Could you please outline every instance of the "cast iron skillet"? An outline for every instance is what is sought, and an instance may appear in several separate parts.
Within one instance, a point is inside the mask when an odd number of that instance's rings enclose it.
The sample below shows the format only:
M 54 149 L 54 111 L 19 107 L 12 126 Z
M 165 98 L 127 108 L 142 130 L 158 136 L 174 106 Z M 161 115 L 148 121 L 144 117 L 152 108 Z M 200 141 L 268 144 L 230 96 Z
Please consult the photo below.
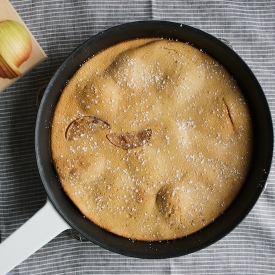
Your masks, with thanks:
M 202 31 L 185 25 L 162 21 L 145 21 L 124 24 L 104 31 L 91 38 L 73 52 L 64 62 L 54 75 L 48 85 L 42 99 L 37 118 L 35 137 L 36 154 L 39 171 L 48 196 L 53 205 L 67 223 L 87 239 L 111 251 L 129 256 L 143 258 L 164 258 L 180 256 L 197 251 L 218 241 L 236 227 L 248 214 L 264 189 L 271 164 L 273 149 L 273 132 L 270 111 L 264 94 L 257 80 L 247 65 L 234 51 L 218 39 Z M 110 233 L 100 228 L 85 218 L 74 205 L 61 188 L 52 163 L 50 148 L 50 136 L 52 116 L 57 102 L 65 85 L 75 72 L 87 59 L 106 48 L 119 42 L 127 40 L 146 37 L 160 37 L 187 42 L 204 51 L 220 62 L 233 76 L 239 84 L 248 103 L 252 115 L 254 130 L 254 138 L 253 159 L 250 171 L 244 185 L 239 194 L 230 207 L 218 218 L 211 224 L 194 234 L 173 241 L 151 242 L 133 241 Z

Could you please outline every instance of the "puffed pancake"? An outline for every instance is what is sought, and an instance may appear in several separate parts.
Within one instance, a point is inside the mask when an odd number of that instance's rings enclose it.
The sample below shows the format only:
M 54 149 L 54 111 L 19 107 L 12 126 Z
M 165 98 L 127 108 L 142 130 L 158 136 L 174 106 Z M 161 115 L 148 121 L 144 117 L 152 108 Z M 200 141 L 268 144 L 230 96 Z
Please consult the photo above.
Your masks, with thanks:
M 170 240 L 192 234 L 212 222 L 224 212 L 232 202 L 241 188 L 249 169 L 252 152 L 252 123 L 248 107 L 239 87 L 228 71 L 209 55 L 187 43 L 155 38 L 147 38 L 123 42 L 106 49 L 86 61 L 73 76 L 65 87 L 57 104 L 52 123 L 51 136 L 51 148 L 53 162 L 63 189 L 87 219 L 112 233 L 135 240 L 150 241 Z

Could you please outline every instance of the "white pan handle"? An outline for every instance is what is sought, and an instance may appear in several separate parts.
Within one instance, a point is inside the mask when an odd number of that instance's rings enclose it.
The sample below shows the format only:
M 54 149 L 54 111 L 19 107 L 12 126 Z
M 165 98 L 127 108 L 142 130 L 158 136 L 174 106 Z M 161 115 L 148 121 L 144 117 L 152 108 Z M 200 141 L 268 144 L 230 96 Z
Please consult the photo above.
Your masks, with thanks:
M 46 204 L 31 218 L 11 235 L 0 244 L 0 275 L 5 275 L 15 267 L 55 237 L 60 233 L 67 229 L 71 228 L 59 214 L 55 209 L 48 198 Z

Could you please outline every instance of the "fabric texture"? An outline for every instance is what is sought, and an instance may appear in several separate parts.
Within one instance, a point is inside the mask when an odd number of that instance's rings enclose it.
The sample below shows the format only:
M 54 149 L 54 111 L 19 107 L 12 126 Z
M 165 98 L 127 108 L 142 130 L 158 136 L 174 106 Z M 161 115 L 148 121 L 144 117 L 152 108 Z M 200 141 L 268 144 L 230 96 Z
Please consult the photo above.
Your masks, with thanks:
M 273 119 L 275 115 L 275 95 L 274 91 L 275 63 L 275 33 L 274 29 L 275 17 L 275 2 L 270 0 L 256 1 L 234 0 L 191 1 L 169 0 L 137 0 L 133 1 L 121 0 L 96 0 L 92 1 L 60 0 L 11 0 L 12 4 L 47 54 L 48 59 L 0 94 L 0 236 L 3 241 L 43 206 L 46 200 L 46 194 L 38 173 L 35 155 L 34 134 L 37 109 L 37 95 L 46 85 L 55 71 L 65 58 L 78 46 L 92 36 L 108 28 L 120 24 L 140 20 L 167 20 L 189 25 L 230 41 L 236 51 L 252 70 L 263 88 L 270 107 Z M 275 274 L 275 215 L 275 166 L 272 165 L 266 189 L 253 209 L 241 224 L 224 238 L 211 246 L 193 254 L 176 258 L 160 260 L 148 260 L 125 257 L 106 250 L 90 242 L 78 242 L 66 231 L 59 235 L 9 273 L 13 275 L 27 274 L 160 274 Z

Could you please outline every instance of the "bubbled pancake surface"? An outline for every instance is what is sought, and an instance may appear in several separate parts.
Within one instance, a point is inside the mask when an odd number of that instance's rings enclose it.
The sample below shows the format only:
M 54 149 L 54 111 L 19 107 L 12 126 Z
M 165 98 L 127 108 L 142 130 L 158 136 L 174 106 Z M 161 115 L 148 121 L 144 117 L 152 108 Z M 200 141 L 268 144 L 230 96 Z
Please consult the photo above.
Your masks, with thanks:
M 233 201 L 240 189 L 248 172 L 252 149 L 252 126 L 247 105 L 236 82 L 218 62 L 203 52 L 185 43 L 153 38 L 133 40 L 121 43 L 105 50 L 85 62 L 70 80 L 62 93 L 54 114 L 51 133 L 52 158 L 63 189 L 85 217 L 106 230 L 121 236 L 138 240 L 153 241 L 175 239 L 195 232 L 215 220 Z M 114 145 L 106 136 L 113 134 L 122 135 L 126 133 L 139 133 L 144 130 L 151 131 L 150 136 L 135 147 L 128 149 Z

